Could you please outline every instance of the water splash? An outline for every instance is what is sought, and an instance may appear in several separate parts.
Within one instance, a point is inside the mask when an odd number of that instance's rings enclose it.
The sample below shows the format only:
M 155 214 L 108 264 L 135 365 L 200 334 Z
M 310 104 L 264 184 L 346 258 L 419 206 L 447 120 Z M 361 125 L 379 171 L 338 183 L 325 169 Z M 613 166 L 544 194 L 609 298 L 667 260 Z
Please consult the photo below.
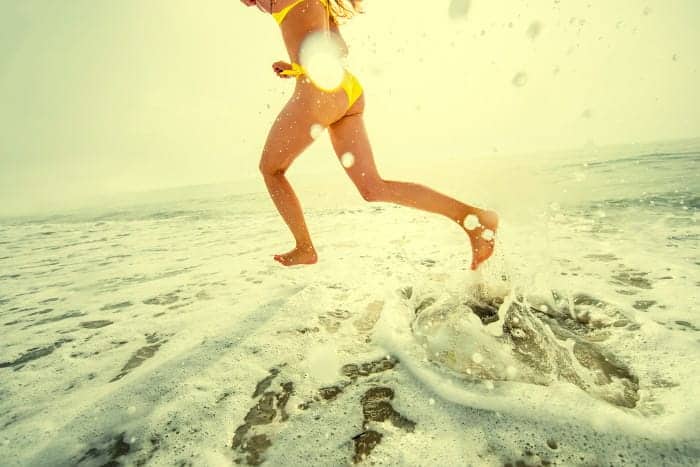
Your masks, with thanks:
M 334 33 L 315 32 L 308 35 L 301 44 L 299 56 L 300 56 L 300 63 L 310 80 L 318 87 L 325 90 L 332 90 L 336 89 L 340 86 L 345 74 L 343 59 L 341 39 Z
M 601 344 L 610 336 L 610 329 L 634 325 L 619 311 L 609 304 L 588 295 L 580 294 L 568 298 L 553 291 L 550 298 L 516 296 L 490 297 L 477 294 L 464 298 L 448 295 L 440 297 L 417 297 L 414 302 L 415 316 L 410 329 L 418 345 L 423 348 L 427 359 L 474 382 L 508 381 L 547 386 L 564 382 L 574 384 L 591 396 L 619 407 L 635 408 L 640 398 L 638 378 L 630 368 Z

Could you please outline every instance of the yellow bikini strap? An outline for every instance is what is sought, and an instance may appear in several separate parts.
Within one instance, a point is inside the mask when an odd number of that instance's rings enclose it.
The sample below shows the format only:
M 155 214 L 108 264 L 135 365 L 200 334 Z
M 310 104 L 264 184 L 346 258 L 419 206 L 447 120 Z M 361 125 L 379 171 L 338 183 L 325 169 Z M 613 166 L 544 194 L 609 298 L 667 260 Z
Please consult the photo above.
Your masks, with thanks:
M 292 63 L 292 69 L 285 70 L 280 73 L 282 75 L 286 76 L 297 77 L 301 76 L 305 74 L 305 72 L 302 66 L 297 63 Z
M 284 8 L 278 12 L 271 13 L 271 14 L 278 24 L 282 23 L 289 12 L 298 5 L 305 0 L 298 0 Z M 318 0 L 323 4 L 327 11 L 328 16 L 332 15 L 330 11 L 330 6 L 327 0 Z
M 271 14 L 278 24 L 282 23 L 289 12 L 298 5 L 305 0 L 297 0 L 297 1 L 289 5 L 278 12 L 273 12 Z M 325 0 L 319 0 L 323 2 Z

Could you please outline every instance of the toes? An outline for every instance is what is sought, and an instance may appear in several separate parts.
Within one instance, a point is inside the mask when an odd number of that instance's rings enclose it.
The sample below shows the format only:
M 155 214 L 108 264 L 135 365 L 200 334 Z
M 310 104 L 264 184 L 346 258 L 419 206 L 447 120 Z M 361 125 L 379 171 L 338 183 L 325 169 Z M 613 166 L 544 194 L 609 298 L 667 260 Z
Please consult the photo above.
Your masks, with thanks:
M 284 265 L 286 265 L 288 261 L 287 258 L 284 257 L 280 255 L 276 255 L 272 258 L 278 262 Z

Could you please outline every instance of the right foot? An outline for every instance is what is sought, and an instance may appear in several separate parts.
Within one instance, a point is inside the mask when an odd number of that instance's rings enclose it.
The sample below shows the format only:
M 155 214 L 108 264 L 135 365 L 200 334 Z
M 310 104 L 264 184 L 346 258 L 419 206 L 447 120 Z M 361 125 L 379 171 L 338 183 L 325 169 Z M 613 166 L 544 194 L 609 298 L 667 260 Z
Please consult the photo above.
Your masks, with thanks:
M 479 223 L 475 228 L 470 229 L 462 223 L 459 224 L 464 228 L 470 239 L 472 247 L 472 258 L 471 269 L 476 271 L 477 267 L 492 255 L 495 243 L 495 236 L 498 226 L 499 219 L 497 214 L 493 211 L 480 211 L 477 216 Z
M 313 264 L 317 262 L 317 255 L 315 249 L 312 247 L 298 247 L 288 252 L 283 254 L 274 255 L 274 259 L 285 266 L 289 266 L 305 264 Z

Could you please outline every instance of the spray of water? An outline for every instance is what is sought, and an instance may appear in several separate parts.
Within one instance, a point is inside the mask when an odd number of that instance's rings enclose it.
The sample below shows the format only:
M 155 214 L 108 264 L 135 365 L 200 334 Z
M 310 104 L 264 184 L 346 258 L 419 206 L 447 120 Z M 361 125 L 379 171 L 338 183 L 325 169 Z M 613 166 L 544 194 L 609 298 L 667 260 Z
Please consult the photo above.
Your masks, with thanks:
M 304 40 L 300 49 L 300 62 L 310 80 L 318 87 L 325 90 L 332 90 L 336 89 L 340 86 L 345 74 L 342 43 L 340 39 L 336 34 L 325 32 L 316 32 L 308 35 Z

